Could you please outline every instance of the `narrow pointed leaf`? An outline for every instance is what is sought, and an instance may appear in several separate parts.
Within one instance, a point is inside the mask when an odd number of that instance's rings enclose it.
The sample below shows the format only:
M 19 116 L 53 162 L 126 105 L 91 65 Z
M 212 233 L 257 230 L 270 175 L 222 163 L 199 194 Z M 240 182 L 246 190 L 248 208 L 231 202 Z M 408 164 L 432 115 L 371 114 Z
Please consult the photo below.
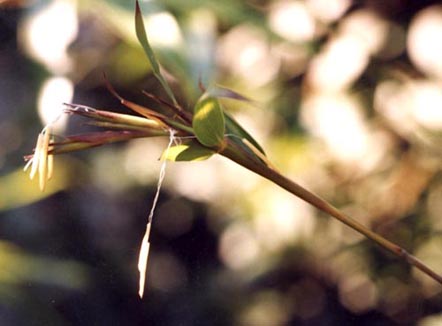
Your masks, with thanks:
M 207 91 L 213 96 L 220 98 L 227 98 L 244 102 L 250 103 L 254 102 L 252 100 L 237 92 L 228 88 L 221 86 L 217 85 L 219 86 L 212 87 Z
M 265 155 L 265 153 L 263 149 L 259 144 L 242 126 L 231 116 L 227 113 L 224 113 L 225 118 L 226 122 L 226 126 L 227 134 L 233 134 L 241 138 L 243 138 L 249 141 L 255 147 L 264 155 Z
M 224 114 L 220 104 L 216 98 L 208 96 L 205 93 L 195 106 L 192 124 L 195 134 L 199 142 L 205 146 L 212 147 L 221 146 L 224 140 L 225 124 Z
M 164 152 L 162 159 L 166 159 L 172 161 L 202 161 L 207 159 L 211 157 L 215 152 L 209 148 L 201 146 L 200 144 L 195 141 L 188 144 L 183 144 L 174 146 L 169 149 L 166 156 Z
M 135 24 L 136 34 L 139 41 L 142 46 L 147 57 L 149 61 L 154 75 L 159 81 L 163 87 L 169 97 L 176 106 L 177 102 L 169 85 L 166 80 L 161 73 L 159 64 L 151 47 L 146 34 L 145 28 L 141 11 L 138 1 L 136 1 L 135 20 Z

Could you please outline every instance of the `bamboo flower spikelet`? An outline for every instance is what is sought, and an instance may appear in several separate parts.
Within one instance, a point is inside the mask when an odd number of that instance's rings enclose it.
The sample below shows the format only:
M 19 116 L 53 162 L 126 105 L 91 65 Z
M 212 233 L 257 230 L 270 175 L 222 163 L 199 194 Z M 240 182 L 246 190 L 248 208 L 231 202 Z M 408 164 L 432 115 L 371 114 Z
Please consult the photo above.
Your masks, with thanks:
M 34 153 L 29 159 L 25 166 L 24 171 L 31 167 L 30 176 L 31 181 L 38 171 L 39 177 L 39 186 L 41 191 L 44 191 L 47 180 L 49 180 L 52 178 L 53 170 L 53 154 L 49 154 L 49 147 L 51 134 L 50 133 L 50 126 L 46 126 L 38 136 L 37 142 Z
M 219 87 L 207 90 L 201 87 L 203 93 L 192 109 L 185 109 L 179 104 L 166 80 L 162 75 L 153 51 L 148 42 L 138 2 L 136 2 L 135 19 L 136 34 L 146 54 L 153 72 L 169 98 L 167 101 L 145 92 L 144 94 L 163 106 L 169 114 L 160 113 L 121 97 L 107 81 L 107 85 L 110 91 L 121 103 L 140 116 L 135 116 L 94 109 L 83 105 L 66 104 L 65 114 L 84 116 L 92 124 L 107 130 L 64 137 L 56 137 L 52 135 L 50 126 L 45 127 L 39 135 L 33 155 L 28 155 L 25 169 L 30 168 L 31 180 L 38 172 L 40 189 L 44 190 L 46 182 L 51 178 L 53 166 L 53 156 L 135 138 L 154 137 L 169 137 L 169 144 L 161 157 L 164 161 L 161 170 L 157 190 L 148 219 L 140 251 L 138 268 L 140 273 L 139 286 L 139 296 L 143 296 L 149 244 L 149 237 L 154 209 L 157 201 L 166 166 L 165 161 L 187 161 L 204 160 L 216 154 L 220 154 L 247 169 L 259 175 L 335 218 L 392 253 L 405 262 L 420 270 L 436 281 L 442 284 L 442 276 L 401 247 L 374 232 L 321 198 L 282 175 L 273 165 L 258 142 L 231 116 L 222 107 L 219 98 L 224 97 L 240 101 L 248 100 L 234 92 Z M 176 143 L 174 139 L 179 139 L 181 143 Z

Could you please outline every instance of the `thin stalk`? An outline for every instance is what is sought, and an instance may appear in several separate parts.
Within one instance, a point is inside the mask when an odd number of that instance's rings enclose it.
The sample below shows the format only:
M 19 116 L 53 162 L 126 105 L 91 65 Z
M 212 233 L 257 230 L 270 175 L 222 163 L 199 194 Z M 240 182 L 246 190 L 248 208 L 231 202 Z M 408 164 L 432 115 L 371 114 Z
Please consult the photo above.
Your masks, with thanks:
M 220 154 L 247 168 L 281 187 L 296 196 L 302 199 L 322 211 L 332 216 L 353 229 L 370 239 L 408 263 L 414 266 L 441 284 L 442 284 L 442 277 L 421 261 L 401 247 L 369 229 L 354 219 L 347 215 L 323 199 L 304 188 L 263 163 L 256 160 L 251 160 L 246 156 L 242 154 L 240 150 L 234 143 L 229 142 L 230 146 L 226 146 Z
M 189 123 L 190 125 L 192 122 L 192 117 L 190 113 L 185 111 L 178 105 L 174 105 L 148 92 L 143 90 L 142 92 L 145 96 L 162 105 L 164 105 L 174 112 L 177 116 L 185 122 Z
M 168 118 L 164 120 L 168 125 L 179 131 L 185 132 L 189 134 L 189 135 L 193 135 L 193 129 L 189 126 L 183 124 Z

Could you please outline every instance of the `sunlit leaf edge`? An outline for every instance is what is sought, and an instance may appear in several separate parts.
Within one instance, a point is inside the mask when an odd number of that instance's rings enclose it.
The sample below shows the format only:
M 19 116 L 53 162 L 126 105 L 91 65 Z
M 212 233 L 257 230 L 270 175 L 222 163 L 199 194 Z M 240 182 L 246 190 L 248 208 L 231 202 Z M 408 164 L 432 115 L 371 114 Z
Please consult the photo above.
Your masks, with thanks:
M 194 141 L 187 144 L 182 144 L 173 146 L 163 153 L 162 159 L 164 159 L 177 162 L 182 161 L 202 161 L 206 160 L 212 156 L 216 152 L 197 143 L 199 142 Z

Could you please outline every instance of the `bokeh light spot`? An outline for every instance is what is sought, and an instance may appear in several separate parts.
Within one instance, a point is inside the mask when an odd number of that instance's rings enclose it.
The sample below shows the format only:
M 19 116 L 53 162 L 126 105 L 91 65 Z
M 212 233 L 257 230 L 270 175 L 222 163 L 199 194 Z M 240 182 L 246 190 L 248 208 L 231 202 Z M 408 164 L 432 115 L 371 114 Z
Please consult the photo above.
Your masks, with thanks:
M 67 122 L 67 115 L 63 114 L 63 103 L 70 103 L 72 100 L 74 92 L 74 85 L 69 79 L 62 77 L 53 77 L 46 80 L 43 84 L 40 90 L 38 100 L 38 112 L 41 120 L 44 125 L 54 123 L 53 128 L 56 131 L 63 131 Z
M 425 73 L 438 78 L 442 78 L 442 44 L 441 40 L 442 30 L 442 5 L 436 5 L 425 9 L 418 13 L 414 18 L 411 24 L 407 42 L 407 48 L 411 59 L 415 65 Z

